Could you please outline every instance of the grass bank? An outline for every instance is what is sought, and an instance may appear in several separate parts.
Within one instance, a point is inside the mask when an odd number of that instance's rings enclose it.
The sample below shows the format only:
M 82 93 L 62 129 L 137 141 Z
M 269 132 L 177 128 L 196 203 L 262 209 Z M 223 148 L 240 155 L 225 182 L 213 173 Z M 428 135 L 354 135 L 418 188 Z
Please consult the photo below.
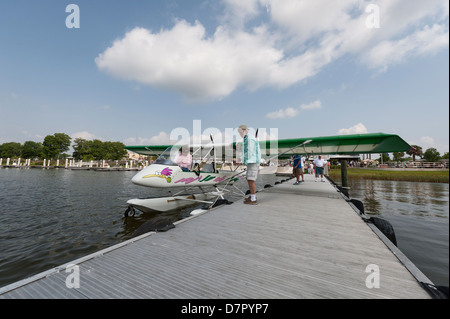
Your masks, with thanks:
M 429 171 L 425 170 L 421 171 L 416 171 L 394 170 L 396 169 L 388 170 L 368 169 L 348 168 L 348 179 L 362 179 L 385 180 L 405 181 L 418 182 L 447 183 L 449 183 L 449 170 L 435 171 Z M 333 169 L 329 171 L 329 176 L 336 181 L 341 179 L 341 173 L 340 169 Z

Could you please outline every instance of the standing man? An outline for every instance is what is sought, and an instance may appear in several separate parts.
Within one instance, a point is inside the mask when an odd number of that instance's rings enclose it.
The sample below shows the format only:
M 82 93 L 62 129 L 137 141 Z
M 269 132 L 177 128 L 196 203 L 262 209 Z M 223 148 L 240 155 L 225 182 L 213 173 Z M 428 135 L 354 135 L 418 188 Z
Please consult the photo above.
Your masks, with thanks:
M 315 182 L 319 182 L 318 181 L 319 174 L 321 177 L 321 181 L 324 182 L 326 181 L 323 179 L 324 175 L 324 166 L 325 162 L 320 155 L 314 160 L 315 174 Z
M 257 205 L 256 194 L 256 186 L 255 182 L 257 178 L 259 169 L 259 165 L 261 161 L 260 147 L 258 142 L 256 138 L 248 133 L 248 129 L 246 125 L 241 125 L 238 129 L 239 133 L 243 139 L 242 156 L 242 163 L 247 166 L 247 171 L 246 176 L 249 187 L 250 192 L 250 196 L 244 200 L 244 204 Z
M 293 174 L 296 178 L 296 183 L 295 181 L 294 185 L 298 185 L 301 183 L 300 179 L 300 175 L 302 176 L 302 180 L 304 183 L 304 174 L 303 170 L 304 164 L 303 157 L 302 159 L 301 155 L 296 155 L 294 156 L 293 169 Z

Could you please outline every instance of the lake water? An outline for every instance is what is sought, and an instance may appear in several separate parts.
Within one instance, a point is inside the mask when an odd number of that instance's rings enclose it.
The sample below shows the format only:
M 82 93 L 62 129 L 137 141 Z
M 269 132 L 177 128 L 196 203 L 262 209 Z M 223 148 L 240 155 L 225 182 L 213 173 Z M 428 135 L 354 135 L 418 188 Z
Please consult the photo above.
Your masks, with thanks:
M 168 196 L 167 191 L 140 187 L 131 183 L 131 179 L 136 172 L 130 171 L 107 172 L 77 171 L 58 169 L 45 170 L 39 169 L 0 169 L 0 287 L 63 264 L 131 238 L 140 225 L 149 220 L 168 219 L 172 222 L 187 217 L 193 208 L 167 213 L 138 213 L 134 218 L 123 218 L 127 200 L 131 198 L 153 196 Z M 435 284 L 448 286 L 449 192 L 448 184 L 438 184 L 374 181 L 351 182 L 351 197 L 363 200 L 368 213 L 377 214 L 390 221 L 395 229 L 399 247 Z M 258 189 L 284 178 L 262 174 L 258 180 Z
M 441 183 L 430 183 L 395 181 L 365 180 L 349 180 L 350 197 L 358 199 L 364 203 L 365 213 L 369 216 L 377 216 L 389 221 L 394 229 L 399 249 L 436 285 L 449 286 L 449 184 Z

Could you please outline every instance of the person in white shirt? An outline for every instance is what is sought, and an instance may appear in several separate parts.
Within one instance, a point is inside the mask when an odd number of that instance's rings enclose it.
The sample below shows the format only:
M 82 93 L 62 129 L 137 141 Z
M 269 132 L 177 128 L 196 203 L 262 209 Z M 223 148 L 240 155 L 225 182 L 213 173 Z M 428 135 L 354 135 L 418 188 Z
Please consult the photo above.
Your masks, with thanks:
M 317 183 L 319 175 L 321 176 L 321 181 L 324 182 L 326 181 L 323 179 L 324 175 L 324 168 L 325 162 L 319 154 L 318 158 L 314 159 L 313 164 L 314 162 L 315 172 L 315 180 Z
M 314 167 L 313 163 L 310 162 L 308 168 L 308 173 L 312 175 L 314 171 Z

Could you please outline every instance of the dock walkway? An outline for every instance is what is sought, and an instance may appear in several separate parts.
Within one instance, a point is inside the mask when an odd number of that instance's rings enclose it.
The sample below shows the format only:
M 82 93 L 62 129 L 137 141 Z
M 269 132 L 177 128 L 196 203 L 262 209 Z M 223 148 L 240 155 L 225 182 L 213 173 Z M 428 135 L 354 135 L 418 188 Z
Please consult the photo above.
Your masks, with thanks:
M 64 265 L 0 289 L 0 298 L 118 298 L 219 299 L 328 298 L 399 298 L 430 299 L 430 295 L 399 259 L 401 252 L 390 249 L 392 245 L 381 240 L 378 232 L 365 223 L 355 210 L 329 182 L 315 182 L 312 176 L 305 174 L 306 182 L 294 187 L 292 180 L 257 193 L 258 205 L 245 205 L 241 202 L 236 202 L 175 223 L 176 227 L 166 232 L 148 233 L 72 262 L 79 267 L 79 288 L 68 288 L 66 282 L 70 274 Z M 365 271 L 369 265 L 377 265 L 379 272 L 379 288 L 367 288 L 366 280 L 376 273 Z

